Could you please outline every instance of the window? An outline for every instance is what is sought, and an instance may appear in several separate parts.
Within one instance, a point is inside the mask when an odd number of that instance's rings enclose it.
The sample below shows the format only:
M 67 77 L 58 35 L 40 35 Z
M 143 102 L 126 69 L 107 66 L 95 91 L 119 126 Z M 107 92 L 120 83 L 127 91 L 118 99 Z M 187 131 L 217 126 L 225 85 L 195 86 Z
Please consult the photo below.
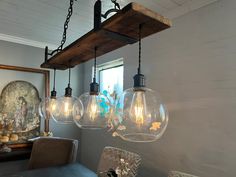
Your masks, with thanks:
M 124 73 L 123 59 L 118 59 L 120 60 L 117 60 L 105 63 L 101 65 L 98 65 L 98 72 L 99 78 L 100 92 L 106 95 L 110 100 L 113 104 L 118 95 L 120 95 L 123 91 L 123 71 Z

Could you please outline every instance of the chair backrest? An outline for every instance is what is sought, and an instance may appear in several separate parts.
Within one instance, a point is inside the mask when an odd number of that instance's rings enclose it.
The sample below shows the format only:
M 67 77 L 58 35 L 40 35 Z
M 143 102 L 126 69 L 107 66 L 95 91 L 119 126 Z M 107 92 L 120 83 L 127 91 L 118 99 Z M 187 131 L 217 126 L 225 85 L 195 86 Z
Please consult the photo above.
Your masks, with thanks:
M 76 161 L 78 146 L 78 142 L 77 140 L 61 138 L 45 137 L 41 138 L 40 138 L 35 141 L 34 141 L 30 159 L 28 168 L 30 169 L 43 168 L 54 166 L 63 165 L 71 163 L 73 163 Z
M 170 171 L 168 177 L 197 177 L 197 176 L 185 173 L 177 171 Z
M 134 177 L 137 175 L 137 171 L 139 166 L 141 162 L 141 159 L 139 155 L 125 150 L 113 147 L 105 147 L 100 158 L 100 159 L 97 171 L 97 175 L 100 177 L 107 177 L 107 172 L 111 169 L 118 171 L 121 173 L 122 173 L 122 177 Z

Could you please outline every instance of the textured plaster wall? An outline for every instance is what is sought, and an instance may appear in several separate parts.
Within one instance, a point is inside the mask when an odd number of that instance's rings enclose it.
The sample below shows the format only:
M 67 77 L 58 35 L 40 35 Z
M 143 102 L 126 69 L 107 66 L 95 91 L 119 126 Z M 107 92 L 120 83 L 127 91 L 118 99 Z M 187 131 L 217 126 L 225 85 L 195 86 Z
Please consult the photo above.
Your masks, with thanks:
M 236 136 L 235 129 L 236 121 L 235 117 L 236 113 L 236 24 L 236 0 L 230 0 L 225 1 L 221 0 L 217 2 L 173 20 L 173 28 L 151 36 L 143 40 L 143 72 L 147 78 L 147 86 L 155 90 L 159 91 L 169 110 L 170 116 L 169 124 L 165 133 L 161 139 L 153 143 L 140 144 L 125 142 L 117 138 L 113 138 L 109 133 L 102 131 L 82 131 L 82 146 L 81 159 L 82 163 L 94 170 L 96 170 L 100 154 L 104 146 L 111 145 L 126 149 L 137 153 L 142 156 L 142 164 L 139 175 L 141 177 L 165 177 L 169 170 L 178 170 L 190 173 L 204 177 L 214 177 L 218 176 L 231 177 L 235 177 L 236 171 L 235 167 L 236 161 Z M 127 46 L 99 58 L 97 62 L 101 63 L 123 57 L 124 59 L 124 87 L 129 88 L 132 84 L 132 77 L 136 71 L 137 63 L 138 45 Z M 88 85 L 91 80 L 91 70 L 92 62 L 85 63 L 85 90 L 88 90 Z

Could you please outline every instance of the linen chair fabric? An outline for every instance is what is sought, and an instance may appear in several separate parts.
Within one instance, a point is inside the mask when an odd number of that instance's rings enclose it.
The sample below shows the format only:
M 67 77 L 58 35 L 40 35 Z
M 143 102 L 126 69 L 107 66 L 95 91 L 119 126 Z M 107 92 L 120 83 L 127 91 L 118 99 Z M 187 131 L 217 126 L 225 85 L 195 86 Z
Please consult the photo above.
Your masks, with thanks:
M 167 176 L 170 177 L 197 177 L 197 176 L 185 173 L 177 171 L 170 171 L 169 175 Z
M 28 168 L 30 169 L 45 168 L 55 166 L 63 165 L 73 163 L 76 161 L 78 146 L 78 141 L 73 139 L 58 138 L 50 137 L 43 137 L 34 141 Z
M 126 150 L 121 149 L 113 147 L 105 147 L 100 158 L 99 164 L 98 166 L 97 173 L 99 177 L 107 177 L 107 176 L 106 172 L 110 169 L 116 170 L 119 165 L 120 167 L 121 161 L 122 158 L 126 164 L 127 162 L 128 164 L 128 168 L 130 169 L 127 174 L 123 174 L 122 177 L 134 177 L 137 175 L 137 171 L 139 166 L 141 162 L 141 159 L 139 155 L 135 153 L 126 151 Z

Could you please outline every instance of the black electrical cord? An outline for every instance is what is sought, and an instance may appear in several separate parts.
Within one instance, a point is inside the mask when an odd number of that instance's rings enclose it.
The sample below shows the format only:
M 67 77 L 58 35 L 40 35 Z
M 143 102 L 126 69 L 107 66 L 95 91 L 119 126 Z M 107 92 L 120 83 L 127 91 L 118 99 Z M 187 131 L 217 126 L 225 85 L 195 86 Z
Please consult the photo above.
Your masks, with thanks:
M 138 63 L 138 74 L 142 73 L 141 72 L 141 49 L 142 51 L 141 46 L 142 48 L 141 43 L 141 34 L 142 26 L 140 23 L 139 28 L 139 39 L 138 37 L 139 43 L 139 50 Z
M 139 88 L 139 91 L 141 87 L 145 87 L 145 77 L 142 73 L 141 75 L 141 55 L 142 47 L 141 43 L 142 33 L 141 35 L 142 28 L 142 24 L 140 24 L 139 27 L 138 36 L 139 48 L 138 61 L 138 65 L 137 74 L 133 77 L 134 81 L 134 88 Z
M 53 87 L 53 91 L 55 91 L 55 87 L 56 77 L 56 69 L 54 67 L 54 74 Z
M 94 53 L 94 73 L 93 82 L 96 82 L 96 71 L 97 63 L 96 59 L 97 55 L 97 47 L 95 47 L 94 50 L 95 50 Z
M 69 78 L 68 87 L 70 87 L 71 79 L 71 68 L 69 68 Z

